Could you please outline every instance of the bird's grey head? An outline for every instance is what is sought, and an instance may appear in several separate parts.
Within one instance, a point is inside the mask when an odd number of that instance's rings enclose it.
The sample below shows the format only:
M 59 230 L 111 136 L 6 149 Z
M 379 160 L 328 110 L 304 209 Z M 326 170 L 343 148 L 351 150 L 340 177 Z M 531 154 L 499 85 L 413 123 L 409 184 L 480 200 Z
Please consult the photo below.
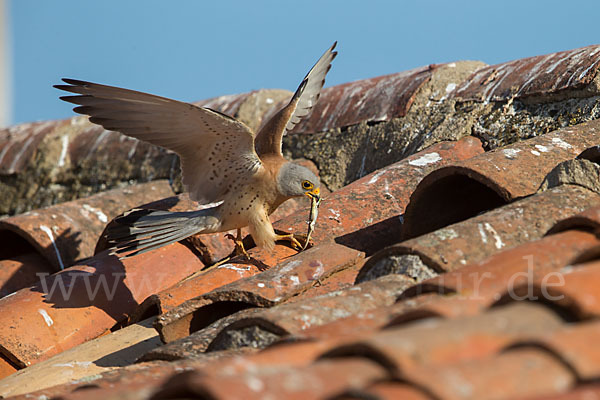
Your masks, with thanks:
M 320 193 L 320 181 L 318 177 L 307 168 L 291 162 L 287 162 L 281 167 L 277 176 L 277 184 L 279 192 L 286 197 L 292 197 L 306 195 L 310 197 L 319 197 Z

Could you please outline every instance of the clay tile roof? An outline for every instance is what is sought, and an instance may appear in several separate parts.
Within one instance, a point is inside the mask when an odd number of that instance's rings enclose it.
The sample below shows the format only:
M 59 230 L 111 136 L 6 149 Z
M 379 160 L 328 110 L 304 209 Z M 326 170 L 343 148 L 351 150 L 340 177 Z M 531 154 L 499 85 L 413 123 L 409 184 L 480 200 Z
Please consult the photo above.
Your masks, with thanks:
M 485 153 L 467 160 L 435 170 L 423 179 L 413 193 L 405 214 L 404 237 L 413 237 L 462 220 L 536 192 L 549 172 L 560 162 L 574 158 L 586 149 L 595 145 L 600 139 L 600 121 L 590 122 L 562 129 Z
M 478 262 L 503 249 L 509 249 L 517 245 L 541 238 L 559 221 L 600 204 L 600 194 L 575 185 L 562 185 L 500 207 L 479 215 L 389 247 L 370 258 L 358 276 L 357 281 L 367 280 L 380 275 L 398 271 L 405 273 L 417 273 L 428 269 L 439 272 L 458 269 L 468 264 Z M 393 257 L 396 262 L 389 262 Z
M 101 129 L 81 118 L 20 125 L 0 131 L 0 190 L 7 195 L 0 202 L 0 281 L 0 397 L 81 399 L 256 398 L 387 399 L 582 399 L 598 395 L 600 314 L 600 126 L 598 120 L 600 45 L 493 65 L 466 61 L 430 66 L 325 88 L 313 114 L 284 139 L 284 153 L 319 173 L 324 193 L 311 248 L 300 253 L 280 243 L 272 251 L 256 248 L 248 235 L 245 240 L 251 260 L 228 259 L 234 244 L 221 233 L 195 237 L 121 261 L 109 255 L 103 233 L 118 215 L 134 207 L 184 211 L 200 207 L 179 191 L 176 155 Z M 241 119 L 256 130 L 289 99 L 290 91 L 260 90 L 197 102 Z M 306 233 L 307 201 L 288 201 L 271 217 L 276 230 Z M 35 178 L 48 183 L 41 191 L 30 190 Z
M 589 83 L 593 80 L 600 65 L 600 46 L 596 45 L 573 50 L 564 51 L 541 56 L 531 57 L 485 67 L 476 72 L 473 76 L 455 89 L 451 95 L 462 100 L 491 101 L 506 100 L 512 97 L 521 97 L 538 95 L 545 95 L 562 90 L 582 87 Z

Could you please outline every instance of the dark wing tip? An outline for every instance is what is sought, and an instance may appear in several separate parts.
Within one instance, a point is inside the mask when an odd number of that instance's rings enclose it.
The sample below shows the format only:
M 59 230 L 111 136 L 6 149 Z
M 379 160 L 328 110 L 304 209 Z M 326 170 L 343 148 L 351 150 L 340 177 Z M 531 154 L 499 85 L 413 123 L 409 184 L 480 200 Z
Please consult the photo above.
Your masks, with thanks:
M 84 98 L 89 98 L 93 96 L 87 95 L 73 95 L 75 96 L 70 95 L 68 96 L 60 96 L 59 99 L 67 102 L 79 105 L 81 105 L 81 100 Z
M 90 84 L 90 82 L 79 80 L 68 78 L 62 78 L 62 81 L 68 84 L 78 86 L 85 86 Z
M 334 41 L 333 45 L 331 46 L 330 51 L 334 50 L 337 45 L 338 42 L 336 41 L 338 40 Z

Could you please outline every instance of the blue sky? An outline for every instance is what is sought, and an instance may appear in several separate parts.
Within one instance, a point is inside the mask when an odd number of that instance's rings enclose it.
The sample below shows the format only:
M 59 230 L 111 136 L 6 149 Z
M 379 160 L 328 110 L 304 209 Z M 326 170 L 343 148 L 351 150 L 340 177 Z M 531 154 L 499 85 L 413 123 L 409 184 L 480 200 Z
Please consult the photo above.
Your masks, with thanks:
M 82 79 L 139 90 L 187 101 L 264 88 L 294 89 L 311 66 L 333 41 L 338 40 L 339 54 L 327 79 L 326 86 L 405 70 L 423 65 L 468 59 L 494 63 L 599 43 L 598 8 L 596 1 L 512 1 L 444 1 L 314 0 L 292 1 L 242 0 L 236 1 L 96 0 L 9 0 L 9 30 L 12 52 L 12 123 L 69 117 L 72 113 L 70 106 L 58 100 L 59 92 L 51 87 L 63 77 Z

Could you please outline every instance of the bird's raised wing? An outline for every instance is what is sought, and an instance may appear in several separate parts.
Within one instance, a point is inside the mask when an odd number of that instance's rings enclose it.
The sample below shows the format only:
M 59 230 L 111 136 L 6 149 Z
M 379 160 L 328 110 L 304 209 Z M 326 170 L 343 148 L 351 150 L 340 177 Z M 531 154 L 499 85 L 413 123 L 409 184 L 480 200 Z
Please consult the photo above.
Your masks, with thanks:
M 79 105 L 73 109 L 76 113 L 89 115 L 91 122 L 98 124 L 109 130 L 117 131 L 129 136 L 155 144 L 175 152 L 180 156 L 184 187 L 190 194 L 190 198 L 201 203 L 210 203 L 219 201 L 238 183 L 249 178 L 263 167 L 254 149 L 254 135 L 247 126 L 231 117 L 210 109 L 198 107 L 191 104 L 140 92 L 82 81 L 70 79 L 62 79 L 67 85 L 55 85 L 55 87 L 78 95 L 60 97 L 65 101 Z
M 325 76 L 331 67 L 331 63 L 338 53 L 334 50 L 338 42 L 335 42 L 321 57 L 308 73 L 299 86 L 289 103 L 270 119 L 262 128 L 257 135 L 255 144 L 256 150 L 259 156 L 267 154 L 277 154 L 282 155 L 282 139 L 285 133 L 290 131 L 303 118 L 307 116 L 318 99 L 325 80 Z

